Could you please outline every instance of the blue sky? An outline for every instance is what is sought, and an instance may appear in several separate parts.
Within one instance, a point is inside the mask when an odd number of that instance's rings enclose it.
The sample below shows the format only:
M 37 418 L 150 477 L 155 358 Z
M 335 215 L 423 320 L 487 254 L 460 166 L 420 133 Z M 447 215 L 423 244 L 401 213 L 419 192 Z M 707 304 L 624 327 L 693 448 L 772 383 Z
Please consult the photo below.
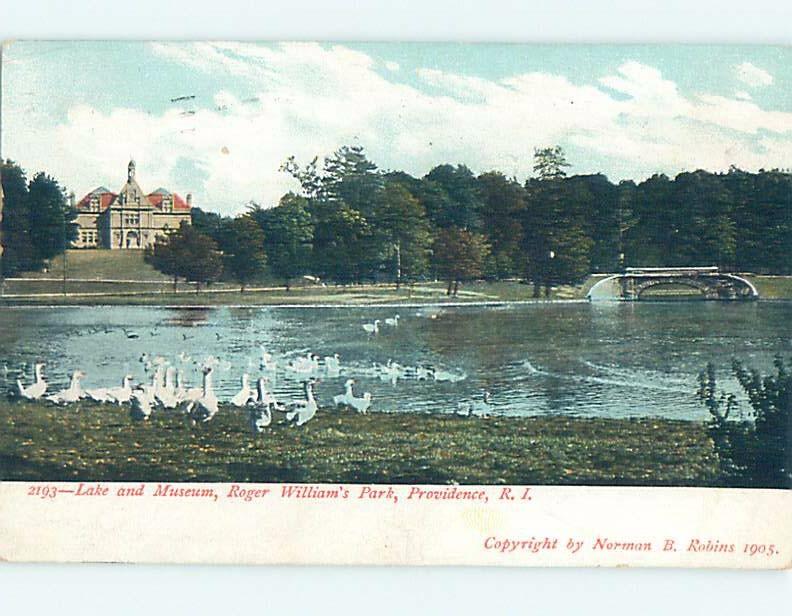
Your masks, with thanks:
M 603 172 L 614 180 L 696 169 L 725 170 L 731 163 L 746 169 L 792 167 L 792 55 L 788 48 L 755 46 L 600 46 L 455 44 L 223 43 L 63 42 L 15 42 L 4 47 L 2 83 L 2 153 L 32 171 L 47 170 L 80 195 L 101 184 L 115 190 L 123 183 L 127 159 L 134 156 L 144 190 L 164 186 L 181 193 L 192 192 L 197 205 L 226 213 L 241 211 L 250 199 L 269 206 L 294 185 L 277 167 L 291 153 L 304 162 L 344 144 L 362 144 L 380 167 L 402 169 L 420 176 L 440 162 L 465 163 L 477 173 L 495 168 L 522 180 L 530 174 L 532 148 L 559 143 L 565 147 L 574 173 Z M 196 98 L 171 102 L 182 95 Z

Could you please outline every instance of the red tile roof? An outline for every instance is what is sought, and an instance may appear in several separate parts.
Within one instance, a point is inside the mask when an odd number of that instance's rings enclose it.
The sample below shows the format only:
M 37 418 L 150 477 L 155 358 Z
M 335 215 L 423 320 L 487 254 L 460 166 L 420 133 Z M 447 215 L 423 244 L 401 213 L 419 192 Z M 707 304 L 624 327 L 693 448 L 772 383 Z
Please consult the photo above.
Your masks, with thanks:
M 75 205 L 78 210 L 88 210 L 90 207 L 90 203 L 93 196 L 99 196 L 99 211 L 104 211 L 117 195 L 114 193 L 103 187 L 99 187 L 90 193 L 86 195 Z
M 84 211 L 89 210 L 92 197 L 99 196 L 99 211 L 103 212 L 118 195 L 103 187 L 99 187 L 90 193 L 84 196 L 76 205 L 77 211 Z M 161 205 L 162 201 L 167 194 L 171 195 L 173 199 L 173 211 L 190 212 L 190 207 L 182 197 L 175 193 L 169 193 L 160 189 L 157 191 L 146 196 L 156 209 L 161 209 Z
M 171 193 L 173 200 L 173 211 L 182 211 L 189 212 L 190 208 L 181 196 L 175 193 Z M 161 210 L 161 204 L 166 195 L 159 191 L 147 195 L 147 197 L 154 207 Z

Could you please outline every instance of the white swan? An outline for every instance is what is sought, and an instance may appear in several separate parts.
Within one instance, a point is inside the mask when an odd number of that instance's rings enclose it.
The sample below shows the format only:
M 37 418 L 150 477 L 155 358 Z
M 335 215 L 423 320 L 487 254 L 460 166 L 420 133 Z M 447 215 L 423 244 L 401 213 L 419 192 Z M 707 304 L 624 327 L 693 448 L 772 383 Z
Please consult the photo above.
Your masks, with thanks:
M 212 385 L 212 366 L 207 366 L 203 371 L 203 378 L 202 395 L 197 399 L 188 403 L 186 411 L 194 422 L 208 422 L 218 413 L 218 400 L 214 392 Z
M 292 425 L 301 426 L 308 422 L 315 416 L 318 406 L 313 393 L 313 381 L 306 381 L 303 383 L 305 400 L 299 400 L 292 403 L 293 410 L 287 412 L 286 420 L 295 423 Z
M 244 407 L 252 399 L 254 399 L 254 393 L 250 386 L 249 380 L 249 376 L 247 373 L 243 373 L 241 380 L 241 390 L 230 399 L 231 404 L 237 407 Z
M 254 402 L 250 411 L 250 420 L 251 428 L 254 433 L 260 433 L 272 423 L 272 410 L 269 400 L 269 396 L 265 385 L 266 379 L 262 377 L 257 380 L 257 402 Z
M 75 402 L 86 396 L 82 388 L 80 382 L 85 375 L 82 371 L 76 370 L 72 375 L 69 387 L 47 397 L 48 400 L 57 404 L 66 404 Z
M 397 327 L 400 316 L 397 313 L 394 317 L 390 318 L 386 318 L 385 321 L 386 325 L 392 326 L 393 327 Z
M 342 394 L 336 395 L 332 398 L 335 406 L 343 406 L 341 405 L 351 406 L 350 400 L 354 398 L 354 396 L 352 388 L 354 383 L 354 379 L 348 379 L 345 383 L 345 392 Z
M 20 379 L 17 379 L 17 387 L 19 395 L 24 398 L 30 400 L 38 400 L 43 396 L 47 388 L 47 384 L 43 377 L 43 363 L 36 363 L 34 366 L 34 383 L 27 387 L 23 385 Z
M 363 328 L 366 332 L 370 334 L 374 334 L 374 335 L 379 333 L 379 325 L 381 321 L 378 319 L 373 322 L 374 323 L 369 323 L 363 324 Z

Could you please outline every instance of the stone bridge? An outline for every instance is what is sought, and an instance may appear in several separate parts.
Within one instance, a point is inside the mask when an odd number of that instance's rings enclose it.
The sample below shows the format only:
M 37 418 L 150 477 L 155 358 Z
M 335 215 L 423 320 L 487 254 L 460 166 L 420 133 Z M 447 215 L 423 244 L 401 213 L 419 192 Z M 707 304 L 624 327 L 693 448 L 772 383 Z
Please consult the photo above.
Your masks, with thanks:
M 687 267 L 683 268 L 626 268 L 624 273 L 610 275 L 596 283 L 587 294 L 588 300 L 639 300 L 647 289 L 671 285 L 677 286 L 682 285 L 699 291 L 704 298 L 710 300 L 750 300 L 758 298 L 758 292 L 752 283 L 739 275 L 720 272 L 717 267 Z

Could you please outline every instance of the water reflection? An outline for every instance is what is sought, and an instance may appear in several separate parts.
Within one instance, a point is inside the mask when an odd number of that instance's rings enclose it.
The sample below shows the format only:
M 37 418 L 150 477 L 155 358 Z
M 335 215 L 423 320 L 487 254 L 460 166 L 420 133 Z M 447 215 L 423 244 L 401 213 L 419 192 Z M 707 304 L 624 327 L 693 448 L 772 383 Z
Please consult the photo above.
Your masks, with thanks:
M 358 381 L 359 392 L 370 391 L 374 397 L 373 412 L 454 412 L 459 401 L 477 399 L 484 390 L 492 392 L 495 412 L 510 415 L 557 413 L 591 416 L 660 416 L 678 418 L 705 418 L 705 413 L 695 399 L 696 375 L 708 360 L 725 369 L 733 355 L 761 369 L 769 369 L 774 353 L 791 351 L 788 323 L 792 315 L 792 303 L 666 303 L 587 303 L 514 305 L 499 307 L 390 308 L 370 307 L 181 309 L 133 307 L 20 308 L 0 310 L 0 362 L 8 368 L 6 386 L 39 357 L 47 362 L 46 373 L 54 388 L 64 386 L 71 371 L 77 367 L 86 372 L 85 387 L 115 385 L 126 372 L 142 382 L 152 379 L 151 369 L 141 357 L 161 356 L 183 371 L 189 386 L 200 383 L 200 365 L 210 356 L 217 359 L 216 386 L 222 397 L 236 392 L 242 372 L 259 375 L 262 351 L 270 352 L 279 367 L 272 379 L 274 392 L 282 399 L 299 398 L 301 374 L 283 370 L 290 361 L 311 351 L 323 357 L 339 353 L 342 372 L 321 375 L 316 391 L 320 403 L 327 404 L 351 375 Z M 414 368 L 432 366 L 451 375 L 466 375 L 462 381 L 417 378 Z M 361 324 L 392 316 L 400 313 L 399 327 L 382 326 L 379 336 L 366 335 Z M 389 360 L 414 369 L 405 375 L 383 377 L 374 365 L 385 365 Z

